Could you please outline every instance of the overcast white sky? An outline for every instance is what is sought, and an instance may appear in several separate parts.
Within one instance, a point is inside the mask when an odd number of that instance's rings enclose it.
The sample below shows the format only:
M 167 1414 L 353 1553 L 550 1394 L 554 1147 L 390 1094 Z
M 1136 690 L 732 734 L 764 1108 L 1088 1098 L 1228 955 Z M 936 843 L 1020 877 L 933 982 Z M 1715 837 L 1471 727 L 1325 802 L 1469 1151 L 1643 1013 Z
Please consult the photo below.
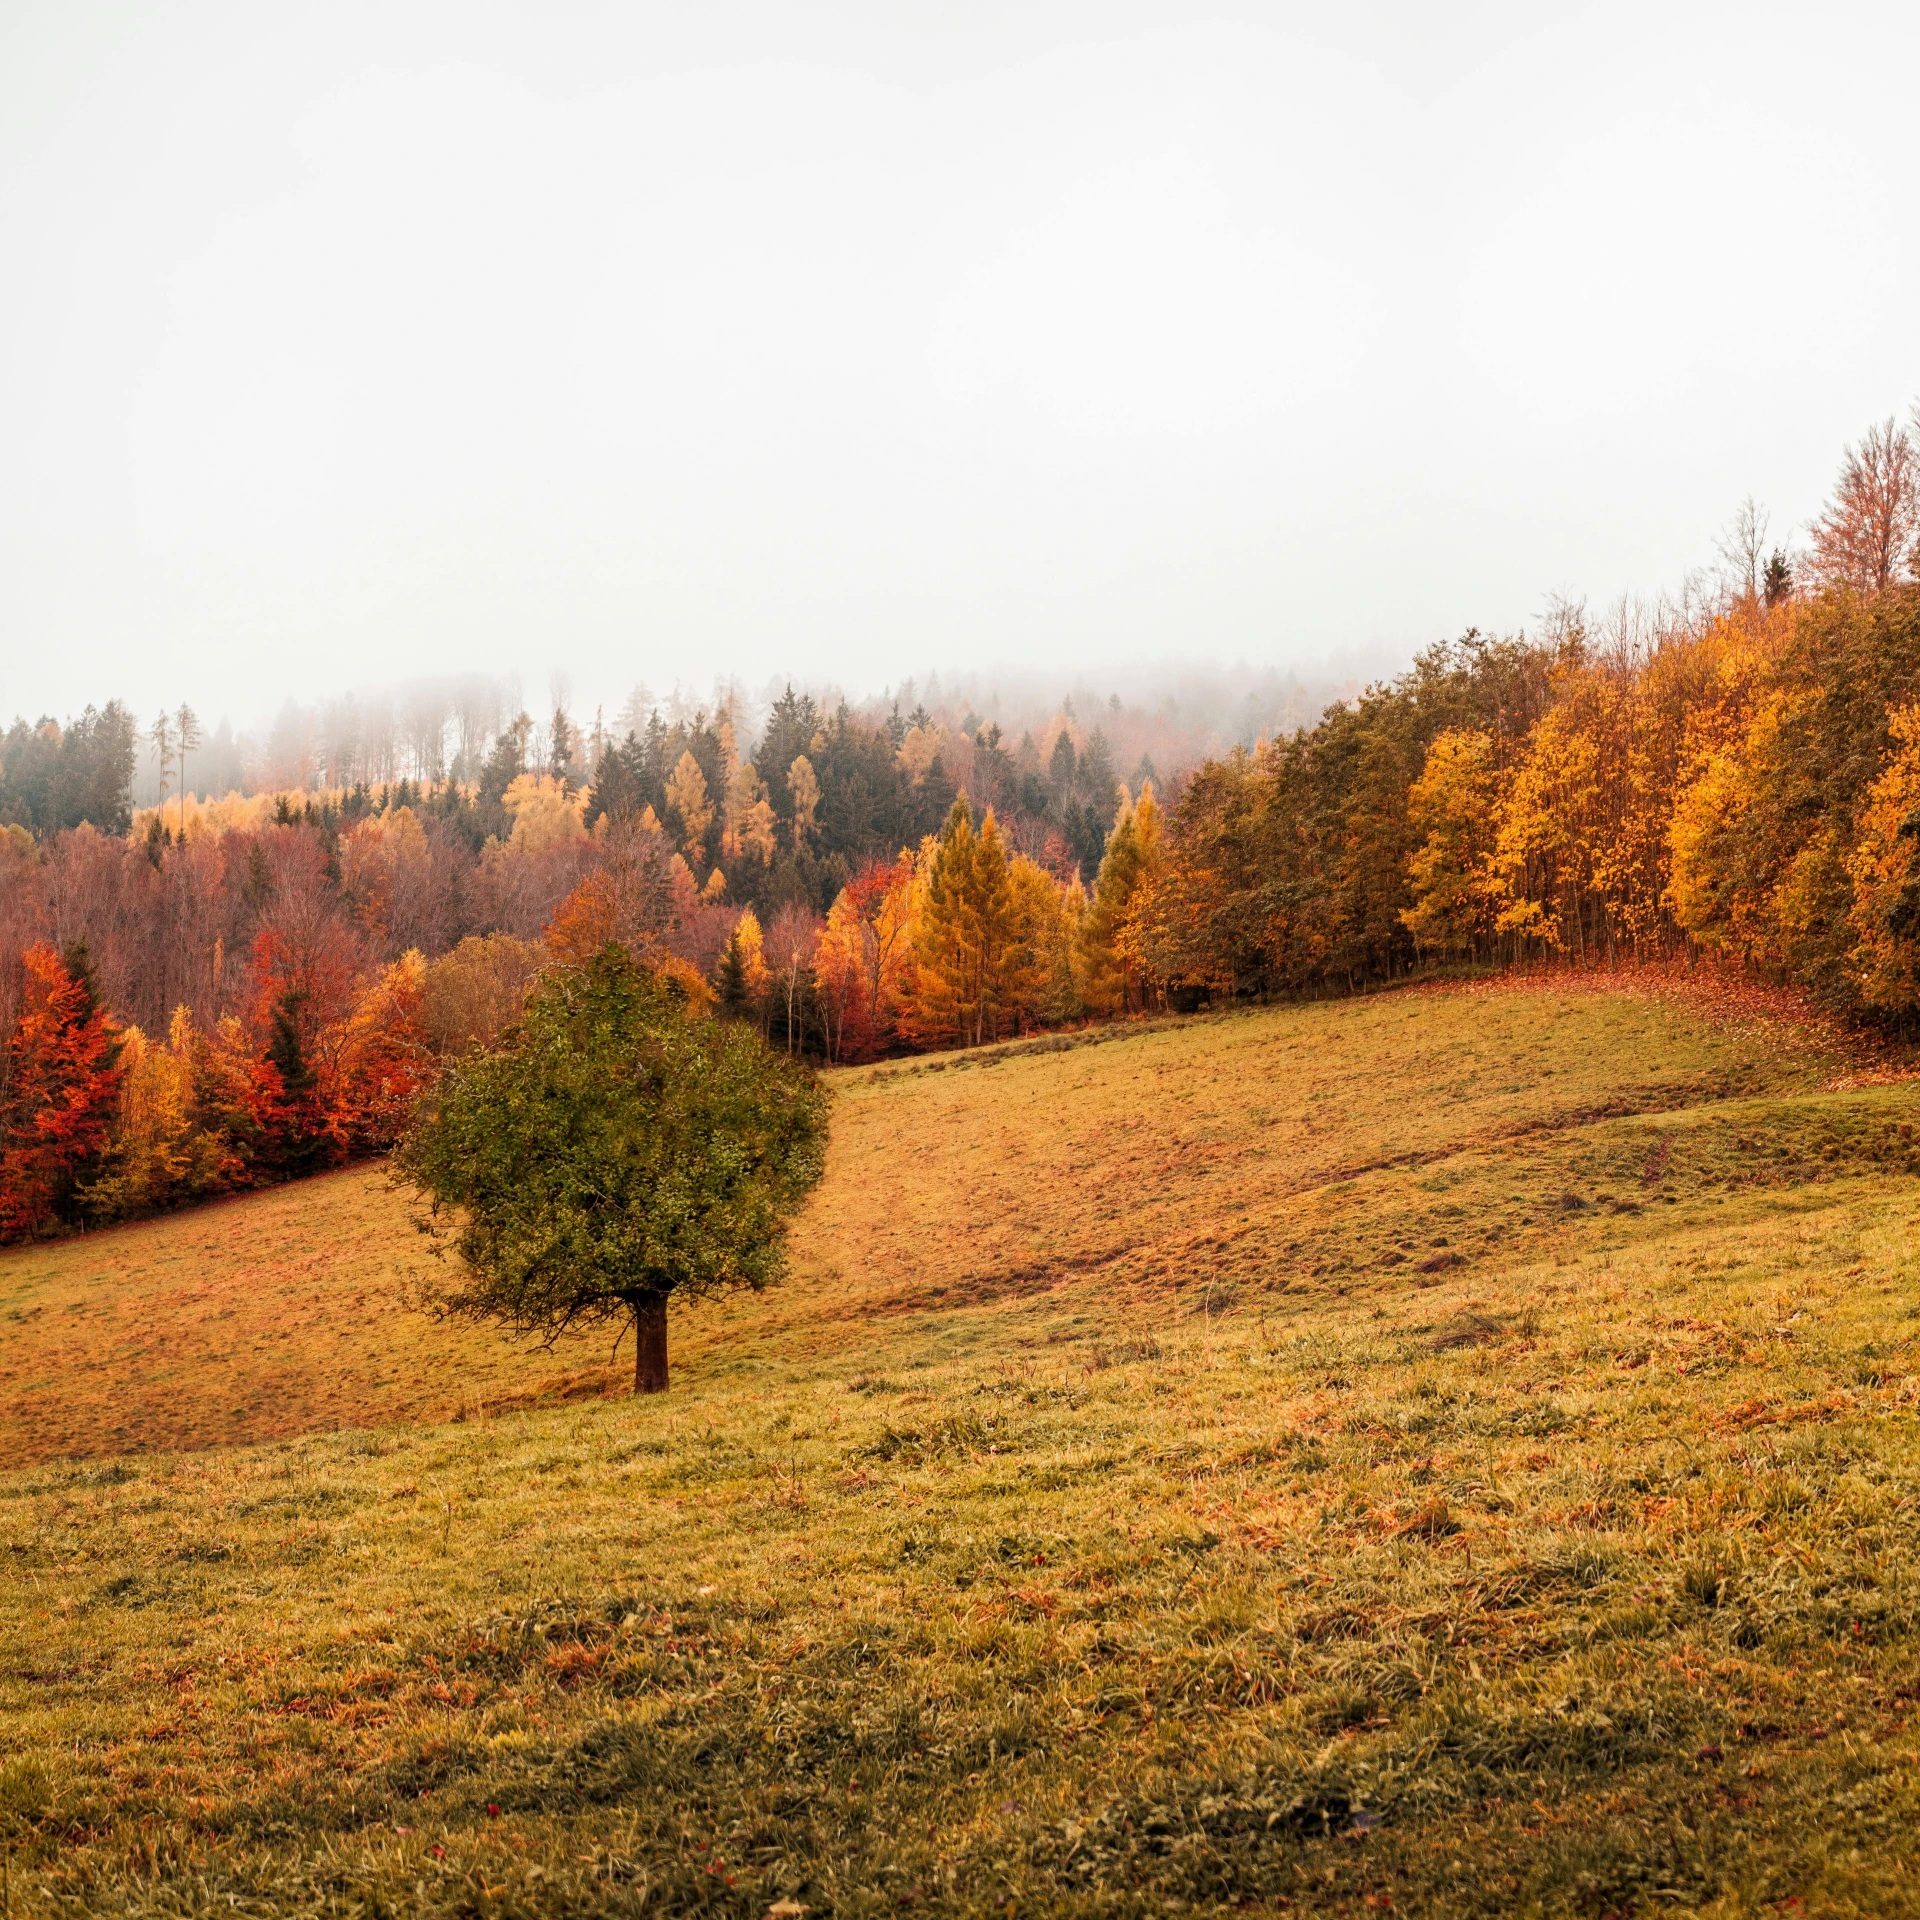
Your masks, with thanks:
M 7 0 L 0 7 L 0 715 L 123 697 L 251 718 L 283 696 L 456 669 L 518 670 L 535 699 L 564 667 L 581 702 L 722 672 L 832 676 L 859 690 L 961 662 L 1389 662 L 1466 625 L 1530 624 L 1554 591 L 1605 597 L 1675 584 L 1750 490 L 1785 529 L 1815 512 L 1845 441 L 1920 391 L 1920 149 L 1912 135 L 1920 8 L 1496 5 L 830 5 L 172 4 Z

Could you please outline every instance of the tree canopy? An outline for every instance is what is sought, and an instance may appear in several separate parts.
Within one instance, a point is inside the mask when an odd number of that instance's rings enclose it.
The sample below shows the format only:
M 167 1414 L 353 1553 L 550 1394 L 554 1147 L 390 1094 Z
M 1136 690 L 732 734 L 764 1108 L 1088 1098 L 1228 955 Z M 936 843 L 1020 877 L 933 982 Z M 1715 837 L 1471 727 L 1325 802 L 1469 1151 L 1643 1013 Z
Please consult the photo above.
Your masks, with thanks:
M 550 1341 L 577 1324 L 631 1319 L 636 1337 L 635 1392 L 666 1388 L 666 1299 L 769 1285 L 784 1269 L 783 1225 L 822 1173 L 828 1098 L 810 1068 L 778 1055 L 748 1026 L 692 1014 L 679 993 L 611 943 L 584 965 L 550 973 L 528 999 L 520 1024 L 494 1049 L 451 1066 L 400 1146 L 397 1167 L 432 1204 L 424 1225 L 460 1275 L 441 1297 L 446 1310 L 492 1319 Z

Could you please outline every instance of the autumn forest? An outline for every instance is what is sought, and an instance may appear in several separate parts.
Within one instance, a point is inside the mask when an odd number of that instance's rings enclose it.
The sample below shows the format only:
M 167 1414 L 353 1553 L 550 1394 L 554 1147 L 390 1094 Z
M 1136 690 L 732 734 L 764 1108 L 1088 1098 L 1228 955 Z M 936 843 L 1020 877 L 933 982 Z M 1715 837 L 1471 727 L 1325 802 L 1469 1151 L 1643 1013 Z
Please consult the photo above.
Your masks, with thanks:
M 1920 467 L 1913 435 L 1890 421 L 1847 450 L 1829 505 L 1801 547 L 1771 546 L 1751 505 L 1723 543 L 1719 578 L 1654 607 L 1558 608 L 1530 635 L 1465 634 L 1304 725 L 1192 759 L 1126 728 L 1121 702 L 1009 733 L 972 710 L 850 703 L 786 689 L 755 724 L 739 698 L 629 712 L 625 727 L 527 715 L 442 716 L 409 773 L 355 758 L 345 709 L 302 785 L 211 793 L 189 778 L 199 725 L 185 709 L 147 726 L 112 701 L 68 723 L 16 721 L 0 754 L 0 1239 L 128 1218 L 319 1169 L 388 1146 L 437 1062 L 489 1042 L 511 1024 L 535 975 L 620 942 L 717 1017 L 753 1022 L 778 1047 L 832 1063 L 995 1041 L 1050 1026 L 1258 997 L 1355 992 L 1432 966 L 1607 965 L 1674 959 L 1755 971 L 1857 1021 L 1908 1023 L 1920 1001 Z M 158 804 L 133 804 L 141 754 L 159 767 Z

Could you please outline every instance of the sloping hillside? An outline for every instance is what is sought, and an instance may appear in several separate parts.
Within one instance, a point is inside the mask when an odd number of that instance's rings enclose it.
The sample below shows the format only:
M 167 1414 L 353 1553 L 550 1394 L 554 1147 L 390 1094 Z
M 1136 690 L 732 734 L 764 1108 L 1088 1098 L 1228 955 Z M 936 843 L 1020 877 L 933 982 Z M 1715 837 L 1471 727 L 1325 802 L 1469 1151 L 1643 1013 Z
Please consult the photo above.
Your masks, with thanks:
M 1836 1145 L 1842 1165 L 1887 1155 L 1878 1116 L 1901 1108 L 1878 1094 L 1774 1112 L 1767 1099 L 1818 1087 L 1841 1063 L 1732 1037 L 1652 998 L 1511 993 L 1490 1019 L 1477 999 L 1412 995 L 1080 1035 L 840 1074 L 829 1177 L 795 1239 L 795 1285 L 772 1297 L 675 1318 L 677 1356 L 697 1367 L 718 1338 L 835 1347 L 880 1313 L 987 1302 L 1089 1279 L 1109 1305 L 1135 1297 L 1153 1314 L 1182 1296 L 1221 1311 L 1242 1289 L 1312 1298 L 1583 1238 L 1568 1197 L 1597 1203 L 1621 1232 L 1652 1155 L 1664 1154 L 1661 1193 L 1711 1205 L 1727 1184 L 1789 1184 Z M 625 1390 L 628 1372 L 608 1360 L 612 1337 L 574 1337 L 550 1354 L 471 1328 L 432 1323 L 409 1304 L 429 1260 L 380 1169 L 359 1168 L 159 1221 L 0 1255 L 0 1465 L 259 1441 L 352 1426 L 431 1421 Z M 1742 1159 L 1741 1127 L 1766 1129 L 1775 1150 Z
M 828 1180 L 802 1224 L 789 1288 L 678 1318 L 674 1394 L 516 1409 L 504 1397 L 567 1369 L 454 1347 L 432 1323 L 368 1313 L 387 1261 L 412 1257 L 399 1210 L 362 1175 L 0 1263 L 0 1358 L 19 1380 L 59 1371 L 44 1329 L 94 1334 L 84 1392 L 104 1433 L 143 1386 L 126 1281 L 242 1255 L 298 1271 L 315 1356 L 336 1324 L 386 1427 L 322 1433 L 341 1409 L 308 1403 L 310 1434 L 243 1449 L 31 1466 L 0 1479 L 0 1818 L 16 1836 L 15 1904 L 62 1892 L 98 1911 L 545 1913 L 1000 1911 L 1144 1912 L 1289 1904 L 1298 1912 L 1908 1912 L 1920 1651 L 1911 1541 L 1920 1470 L 1914 1092 L 1639 995 L 1404 996 L 1224 1018 L 842 1076 Z M 234 1272 L 229 1403 L 270 1408 L 273 1307 Z M 442 1393 L 484 1365 L 494 1386 L 457 1425 L 405 1425 L 409 1370 Z M 8 1382 L 4 1418 L 16 1447 L 47 1419 Z
M 404 1204 L 378 1169 L 357 1168 L 145 1223 L 0 1255 L 0 1465 L 248 1442 L 377 1423 L 442 1420 L 504 1405 L 542 1403 L 618 1387 L 622 1369 L 606 1366 L 609 1341 L 571 1340 L 553 1354 L 529 1353 L 484 1330 L 434 1324 L 410 1305 L 415 1282 L 428 1266 Z

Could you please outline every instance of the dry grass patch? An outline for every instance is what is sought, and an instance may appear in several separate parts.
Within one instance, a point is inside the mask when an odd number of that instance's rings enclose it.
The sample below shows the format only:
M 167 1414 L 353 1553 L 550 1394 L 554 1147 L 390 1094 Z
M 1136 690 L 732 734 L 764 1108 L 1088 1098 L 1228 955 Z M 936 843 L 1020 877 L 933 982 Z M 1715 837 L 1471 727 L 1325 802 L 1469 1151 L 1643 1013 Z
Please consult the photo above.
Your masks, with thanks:
M 483 1330 L 432 1325 L 406 1305 L 410 1284 L 425 1264 L 404 1205 L 379 1170 L 359 1167 L 184 1214 L 0 1255 L 0 1466 L 135 1452 L 203 1448 L 349 1427 L 442 1420 L 464 1413 L 597 1394 L 620 1384 L 623 1371 L 607 1366 L 607 1342 L 572 1341 L 550 1355 L 529 1351 Z
M 1920 1495 L 1920 1273 L 1904 1087 L 1821 1092 L 1822 1069 L 1740 1049 L 1669 1008 L 1534 996 L 1277 1011 L 937 1074 L 846 1077 L 829 1178 L 803 1230 L 793 1288 L 688 1319 L 677 1392 L 201 1453 L 39 1466 L 0 1481 L 0 1820 L 13 1835 L 17 1911 L 458 1915 L 986 1912 L 1876 1913 L 1912 1911 L 1920 1652 L 1912 1521 Z M 1457 1263 L 1382 1260 L 1444 1237 Z M 361 1193 L 330 1183 L 344 1236 Z

